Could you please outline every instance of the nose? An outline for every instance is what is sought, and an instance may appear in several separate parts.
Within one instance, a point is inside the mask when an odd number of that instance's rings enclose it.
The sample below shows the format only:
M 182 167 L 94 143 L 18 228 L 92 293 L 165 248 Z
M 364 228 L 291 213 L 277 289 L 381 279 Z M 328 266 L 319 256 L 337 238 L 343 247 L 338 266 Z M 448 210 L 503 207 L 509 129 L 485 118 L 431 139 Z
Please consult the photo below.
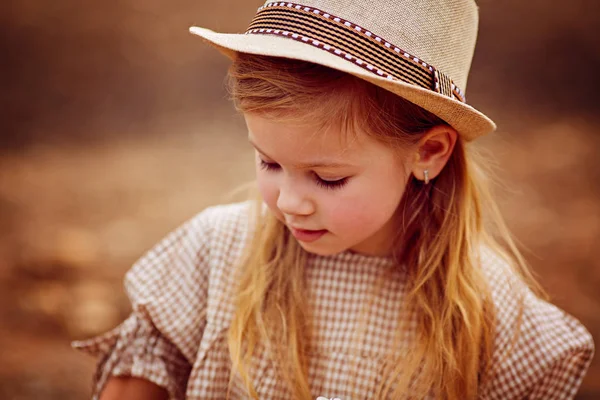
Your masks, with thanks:
M 305 216 L 314 213 L 314 205 L 312 201 L 299 190 L 297 185 L 291 184 L 286 184 L 280 187 L 277 203 L 278 208 L 283 214 L 290 215 L 300 215 Z

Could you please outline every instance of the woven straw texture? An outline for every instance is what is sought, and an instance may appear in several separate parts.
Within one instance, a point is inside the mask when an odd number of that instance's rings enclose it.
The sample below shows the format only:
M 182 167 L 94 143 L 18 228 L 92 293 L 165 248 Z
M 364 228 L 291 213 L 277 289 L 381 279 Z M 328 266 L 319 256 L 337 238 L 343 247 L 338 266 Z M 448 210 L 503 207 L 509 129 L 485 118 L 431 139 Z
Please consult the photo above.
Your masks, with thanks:
M 477 8 L 473 0 L 398 0 L 383 2 L 360 2 L 349 0 L 307 0 L 300 3 L 281 3 L 269 1 L 264 6 L 297 4 L 310 9 L 314 8 L 351 22 L 369 31 L 395 46 L 429 64 L 449 77 L 464 94 L 476 41 L 478 25 Z M 469 141 L 493 131 L 496 125 L 486 116 L 469 105 L 431 90 L 399 80 L 390 80 L 362 68 L 342 56 L 333 54 L 311 45 L 317 37 L 306 37 L 307 43 L 298 42 L 289 38 L 267 33 L 245 34 L 217 33 L 205 28 L 193 27 L 189 31 L 199 36 L 229 57 L 234 58 L 236 52 L 241 52 L 296 59 L 313 62 L 349 73 L 395 93 L 441 117 L 457 130 L 465 140 Z
M 302 0 L 299 4 L 324 10 L 334 15 L 364 27 L 406 51 L 419 57 L 451 77 L 461 89 L 466 90 L 467 79 L 476 42 L 478 23 L 478 15 L 476 6 L 473 0 L 437 0 L 433 1 L 415 0 L 388 1 L 324 0 Z M 274 2 L 270 0 L 266 4 Z

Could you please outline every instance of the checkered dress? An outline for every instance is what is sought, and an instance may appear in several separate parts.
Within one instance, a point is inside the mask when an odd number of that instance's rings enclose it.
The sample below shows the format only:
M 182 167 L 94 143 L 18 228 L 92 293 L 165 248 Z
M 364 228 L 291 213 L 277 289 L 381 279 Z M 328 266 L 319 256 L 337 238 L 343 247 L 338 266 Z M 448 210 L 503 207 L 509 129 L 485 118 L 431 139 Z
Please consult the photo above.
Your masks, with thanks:
M 171 399 L 225 399 L 229 379 L 230 362 L 226 339 L 227 330 L 234 309 L 226 289 L 232 286 L 232 266 L 243 247 L 249 228 L 247 214 L 249 202 L 209 207 L 171 233 L 136 263 L 126 275 L 125 286 L 133 307 L 131 315 L 112 331 L 85 341 L 74 342 L 73 346 L 100 358 L 92 385 L 95 400 L 111 375 L 124 375 L 142 377 L 167 389 Z M 307 264 L 307 280 L 310 290 L 309 302 L 314 320 L 314 336 L 310 353 L 309 381 L 314 397 L 370 399 L 380 385 L 385 357 L 394 340 L 393 333 L 398 326 L 406 284 L 402 271 L 397 268 L 392 279 L 381 280 L 379 271 L 391 262 L 388 258 L 366 256 L 347 251 L 331 256 L 310 255 Z M 592 337 L 579 322 L 556 307 L 537 298 L 514 277 L 500 258 L 489 251 L 482 250 L 483 265 L 491 285 L 498 321 L 493 361 L 497 374 L 480 392 L 480 399 L 573 399 L 591 361 L 594 349 Z M 251 375 L 260 399 L 290 399 L 265 351 L 259 349 L 252 362 Z M 517 311 L 516 290 L 526 290 L 525 307 L 520 337 L 506 357 L 501 350 L 510 347 Z M 248 398 L 239 380 L 235 380 L 230 395 L 235 400 Z M 401 339 L 410 341 L 413 334 L 410 321 L 405 321 Z M 360 332 L 360 341 L 355 340 L 355 332 Z M 369 304 L 368 313 L 364 315 L 365 304 Z M 372 299 L 374 285 L 379 287 Z

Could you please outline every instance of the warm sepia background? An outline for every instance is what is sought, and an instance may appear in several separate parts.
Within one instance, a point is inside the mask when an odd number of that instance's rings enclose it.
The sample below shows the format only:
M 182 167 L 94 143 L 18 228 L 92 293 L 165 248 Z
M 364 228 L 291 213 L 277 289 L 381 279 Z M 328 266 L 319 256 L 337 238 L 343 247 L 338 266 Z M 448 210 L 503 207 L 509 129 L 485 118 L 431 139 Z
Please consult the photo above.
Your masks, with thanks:
M 234 114 L 222 86 L 227 60 L 186 32 L 189 25 L 198 24 L 218 30 L 243 31 L 260 1 L 145 0 L 93 1 L 57 0 L 53 1 L 3 0 L 0 5 L 0 302 L 0 399 L 86 399 L 94 360 L 69 349 L 70 339 L 87 337 L 115 326 L 129 312 L 121 281 L 129 265 L 163 235 L 205 207 L 223 201 L 226 192 L 253 176 L 252 158 L 241 119 Z M 583 321 L 597 341 L 600 337 L 600 127 L 598 94 L 600 89 L 600 4 L 595 0 L 481 0 L 480 38 L 467 93 L 469 102 L 490 115 L 500 125 L 497 134 L 480 140 L 497 158 L 505 185 L 498 188 L 504 212 L 519 241 L 530 250 L 525 254 L 556 304 Z M 600 399 L 600 363 L 596 358 L 580 392 L 579 399 Z

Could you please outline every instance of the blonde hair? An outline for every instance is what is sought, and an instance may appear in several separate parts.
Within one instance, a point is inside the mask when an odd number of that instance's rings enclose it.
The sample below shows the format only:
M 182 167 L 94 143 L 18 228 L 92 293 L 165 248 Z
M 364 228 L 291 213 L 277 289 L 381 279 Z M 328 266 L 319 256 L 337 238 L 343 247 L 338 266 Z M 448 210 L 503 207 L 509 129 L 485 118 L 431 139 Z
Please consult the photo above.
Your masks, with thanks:
M 379 398 L 414 397 L 414 393 L 431 393 L 438 399 L 474 399 L 483 380 L 492 374 L 491 359 L 495 330 L 495 314 L 489 288 L 479 262 L 480 246 L 488 246 L 509 263 L 517 275 L 541 296 L 543 291 L 535 281 L 504 222 L 490 191 L 490 174 L 483 169 L 482 155 L 459 138 L 447 165 L 431 184 L 425 185 L 411 177 L 401 203 L 403 232 L 398 232 L 393 256 L 397 264 L 406 266 L 410 284 L 407 306 L 417 317 L 416 343 L 410 352 L 391 351 L 386 376 L 375 396 Z M 229 87 L 237 109 L 244 113 L 255 113 L 280 120 L 299 122 L 309 121 L 321 130 L 334 125 L 351 134 L 359 128 L 372 137 L 400 150 L 418 141 L 427 130 L 445 122 L 436 116 L 390 92 L 343 72 L 306 62 L 239 53 L 229 71 Z M 234 291 L 235 313 L 227 336 L 232 365 L 231 380 L 237 372 L 252 399 L 258 398 L 249 371 L 252 355 L 263 345 L 272 356 L 293 399 L 311 399 L 308 375 L 311 328 L 311 315 L 306 303 L 305 267 L 306 253 L 290 235 L 289 230 L 269 212 L 262 212 L 262 199 L 256 195 L 254 230 L 239 267 L 238 285 Z

